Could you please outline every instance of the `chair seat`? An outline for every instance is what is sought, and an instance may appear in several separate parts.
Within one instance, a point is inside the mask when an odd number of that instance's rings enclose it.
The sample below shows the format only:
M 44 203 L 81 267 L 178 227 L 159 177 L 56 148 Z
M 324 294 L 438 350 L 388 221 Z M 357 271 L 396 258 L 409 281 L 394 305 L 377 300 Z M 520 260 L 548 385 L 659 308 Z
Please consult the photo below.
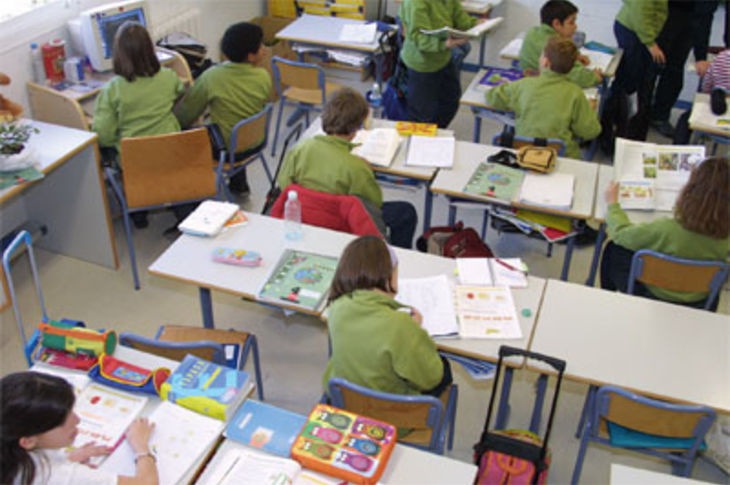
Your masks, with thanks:
M 289 100 L 315 105 L 321 104 L 322 98 L 320 89 L 306 89 L 295 87 L 289 87 L 283 91 L 283 96 Z M 335 83 L 325 82 L 325 97 L 329 97 L 334 92 L 342 88 L 343 86 Z
M 431 440 L 432 430 L 430 429 L 417 429 L 419 430 L 414 430 L 405 435 L 406 436 L 399 437 L 398 441 L 410 444 L 414 444 L 423 447 L 428 447 Z

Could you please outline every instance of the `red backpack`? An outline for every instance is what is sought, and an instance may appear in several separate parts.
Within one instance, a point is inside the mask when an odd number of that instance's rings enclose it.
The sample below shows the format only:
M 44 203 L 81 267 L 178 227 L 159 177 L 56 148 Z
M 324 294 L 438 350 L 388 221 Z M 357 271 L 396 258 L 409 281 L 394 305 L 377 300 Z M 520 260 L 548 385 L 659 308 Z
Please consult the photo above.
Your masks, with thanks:
M 493 257 L 493 253 L 486 243 L 482 240 L 477 231 L 470 227 L 464 228 L 461 221 L 452 226 L 448 226 L 432 227 L 417 239 L 416 247 L 421 251 L 452 258 L 486 257 L 487 258 Z

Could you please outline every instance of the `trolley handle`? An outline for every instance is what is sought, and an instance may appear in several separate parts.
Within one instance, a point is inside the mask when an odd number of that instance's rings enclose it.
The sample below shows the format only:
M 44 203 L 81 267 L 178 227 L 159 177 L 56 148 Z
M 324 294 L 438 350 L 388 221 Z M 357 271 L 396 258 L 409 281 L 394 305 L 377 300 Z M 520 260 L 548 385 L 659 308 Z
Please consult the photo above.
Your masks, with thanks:
M 563 373 L 565 369 L 566 365 L 565 361 L 557 358 L 534 352 L 513 347 L 502 345 L 499 350 L 499 358 L 501 359 L 513 356 L 522 356 L 530 359 L 543 361 L 552 367 L 558 372 Z

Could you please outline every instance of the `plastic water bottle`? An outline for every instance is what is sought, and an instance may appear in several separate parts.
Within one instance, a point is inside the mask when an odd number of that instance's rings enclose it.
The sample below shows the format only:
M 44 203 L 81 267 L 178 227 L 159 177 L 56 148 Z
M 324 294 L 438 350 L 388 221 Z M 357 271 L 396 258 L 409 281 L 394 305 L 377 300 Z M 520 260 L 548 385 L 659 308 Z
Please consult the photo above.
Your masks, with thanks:
M 375 82 L 372 87 L 370 91 L 370 95 L 369 100 L 371 106 L 375 109 L 379 108 L 382 103 L 382 95 L 379 84 Z
M 31 43 L 30 45 L 32 66 L 34 83 L 35 82 L 38 84 L 45 84 L 46 79 L 45 70 L 43 64 L 42 55 L 40 47 L 37 43 Z
M 285 203 L 284 211 L 285 227 L 285 238 L 291 240 L 298 240 L 302 238 L 301 215 L 301 205 L 296 191 L 290 190 L 287 195 L 287 200 Z

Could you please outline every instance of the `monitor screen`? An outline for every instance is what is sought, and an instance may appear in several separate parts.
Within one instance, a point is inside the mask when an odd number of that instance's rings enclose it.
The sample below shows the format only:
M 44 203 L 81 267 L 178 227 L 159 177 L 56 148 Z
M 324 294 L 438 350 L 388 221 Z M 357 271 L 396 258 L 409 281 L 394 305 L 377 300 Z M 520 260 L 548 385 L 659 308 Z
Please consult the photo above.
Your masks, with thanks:
M 96 20 L 101 38 L 103 55 L 107 59 L 111 58 L 114 38 L 119 27 L 126 21 L 134 21 L 146 27 L 144 12 L 142 8 L 135 8 L 133 9 L 113 14 L 96 14 Z

